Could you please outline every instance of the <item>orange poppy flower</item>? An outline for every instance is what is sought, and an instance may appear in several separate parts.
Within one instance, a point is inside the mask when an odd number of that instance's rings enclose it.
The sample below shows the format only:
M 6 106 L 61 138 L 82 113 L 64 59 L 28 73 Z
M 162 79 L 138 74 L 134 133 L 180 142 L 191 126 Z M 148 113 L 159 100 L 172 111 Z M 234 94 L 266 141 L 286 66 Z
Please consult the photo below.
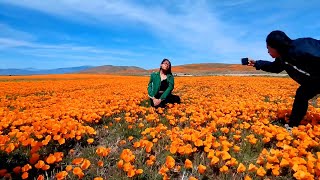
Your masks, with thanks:
M 77 165 L 78 165 L 82 163 L 84 159 L 82 158 L 77 158 L 73 160 L 72 163 L 72 164 Z
M 169 150 L 171 154 L 175 154 L 177 152 L 178 148 L 177 146 L 171 144 L 170 149 Z
M 206 166 L 205 166 L 201 164 L 198 166 L 198 171 L 200 174 L 204 174 L 206 170 Z
M 192 169 L 193 168 L 192 161 L 191 162 L 188 158 L 187 160 L 186 158 L 185 163 L 184 165 L 186 169 Z
M 35 165 L 36 168 L 39 169 L 41 169 L 44 165 L 45 167 L 45 162 L 41 160 L 39 160 Z
M 250 176 L 246 175 L 244 179 L 245 180 L 252 180 L 252 178 Z
M 58 141 L 58 142 L 60 145 L 65 144 L 65 138 L 60 138 Z
M 103 178 L 101 177 L 95 177 L 94 180 L 103 180 Z
M 97 163 L 97 164 L 99 167 L 103 167 L 104 163 L 103 161 L 99 160 Z
M 22 167 L 18 166 L 14 168 L 13 167 L 13 171 L 15 174 L 19 174 L 21 172 L 21 168 Z
M 73 170 L 73 174 L 77 175 L 80 179 L 81 178 L 85 175 L 84 174 L 81 168 L 77 167 L 76 166 Z
M 139 148 L 140 146 L 140 142 L 138 141 L 136 142 L 134 142 L 133 147 L 135 148 Z
M 213 156 L 211 160 L 211 163 L 209 164 L 214 165 L 220 161 L 220 159 L 218 157 L 214 156 Z
M 20 177 L 23 179 L 27 179 L 29 176 L 28 172 L 23 172 L 22 176 Z
M 30 160 L 29 159 L 30 164 L 35 164 L 39 159 L 40 155 L 38 153 L 34 153 L 33 155 L 32 153 Z
M 124 171 L 128 172 L 130 170 L 134 169 L 134 167 L 130 162 L 126 162 L 125 164 L 124 162 L 123 169 Z
M 71 165 L 67 165 L 65 169 L 66 169 L 67 172 L 71 171 L 73 168 Z
M 23 171 L 21 172 L 26 172 L 30 170 L 31 168 L 32 170 L 32 166 L 29 164 L 27 164 L 23 166 L 21 170 Z
M 267 162 L 265 168 L 268 169 L 266 170 L 273 169 L 274 165 L 273 167 L 273 164 L 272 164 L 268 162 Z
M 151 160 L 147 160 L 146 163 L 148 166 L 152 166 L 154 163 L 155 162 Z
M 127 171 L 127 176 L 131 178 L 131 177 L 135 176 L 136 172 L 135 169 L 129 169 L 131 170 Z
M 61 180 L 65 179 L 68 174 L 66 171 L 62 171 L 58 173 L 57 173 L 55 177 L 59 180 Z
M 266 174 L 266 172 L 263 167 L 260 167 L 257 171 L 257 175 L 261 177 L 265 176 Z
M 190 176 L 188 180 L 196 180 L 198 179 L 192 176 Z
M 204 143 L 203 142 L 201 139 L 197 139 L 194 141 L 194 145 L 198 147 L 203 146 Z
M 224 172 L 224 173 L 228 171 L 230 169 L 225 165 L 223 166 L 219 169 L 221 171 L 219 172 Z
M 81 167 L 82 170 L 88 169 L 88 168 L 91 164 L 91 163 L 88 159 L 84 159 L 84 160 L 80 167 Z
M 239 152 L 241 149 L 239 146 L 235 145 L 234 145 L 233 149 L 235 152 Z
M 7 148 L 5 150 L 8 154 L 14 150 L 15 148 L 15 147 L 13 143 L 9 143 L 7 146 Z
M 138 175 L 142 174 L 143 172 L 143 170 L 141 169 L 137 169 L 135 173 Z
M 123 166 L 124 162 L 125 161 L 121 160 L 117 163 L 118 168 L 121 169 Z
M 39 175 L 37 178 L 37 180 L 44 180 L 45 179 L 43 175 Z
M 46 158 L 46 162 L 49 164 L 52 164 L 56 162 L 56 157 L 52 154 L 51 154 Z
M 222 154 L 222 159 L 225 160 L 231 159 L 231 155 L 226 151 L 223 151 Z
M 94 140 L 93 138 L 89 138 L 88 140 L 87 138 L 87 143 L 90 144 L 91 144 L 95 141 Z
M 6 169 L 1 169 L 0 172 L 0 177 L 6 176 L 4 175 L 9 171 Z
M 152 142 L 148 142 L 146 145 L 146 152 L 149 153 L 151 152 L 153 145 L 153 143 Z
M 47 165 L 44 165 L 41 169 L 45 171 L 51 168 L 50 167 L 50 166 L 46 164 Z
M 237 169 L 237 172 L 240 173 L 244 172 L 246 169 L 246 167 L 241 163 L 240 163 Z
M 55 162 L 61 162 L 64 155 L 63 152 L 56 152 L 52 155 L 54 155 L 56 159 Z
M 168 168 L 170 169 L 174 167 L 175 165 L 175 159 L 170 156 L 167 156 L 166 159 L 166 163 L 165 163 Z
M 250 162 L 248 169 L 249 172 L 252 172 L 257 170 L 258 168 L 254 165 L 251 163 Z
M 280 169 L 278 164 L 276 167 L 275 165 L 273 169 L 272 170 L 272 174 L 275 176 L 279 176 L 280 174 Z

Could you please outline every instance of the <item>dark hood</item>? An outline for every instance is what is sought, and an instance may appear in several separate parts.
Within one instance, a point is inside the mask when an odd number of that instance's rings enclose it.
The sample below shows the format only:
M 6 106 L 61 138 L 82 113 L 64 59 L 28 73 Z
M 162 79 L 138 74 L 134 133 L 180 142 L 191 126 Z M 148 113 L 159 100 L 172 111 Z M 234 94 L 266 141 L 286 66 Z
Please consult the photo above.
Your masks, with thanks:
M 267 45 L 277 50 L 280 55 L 283 55 L 287 53 L 291 46 L 292 42 L 292 41 L 284 32 L 277 30 L 275 31 L 273 31 L 267 36 L 266 41 Z

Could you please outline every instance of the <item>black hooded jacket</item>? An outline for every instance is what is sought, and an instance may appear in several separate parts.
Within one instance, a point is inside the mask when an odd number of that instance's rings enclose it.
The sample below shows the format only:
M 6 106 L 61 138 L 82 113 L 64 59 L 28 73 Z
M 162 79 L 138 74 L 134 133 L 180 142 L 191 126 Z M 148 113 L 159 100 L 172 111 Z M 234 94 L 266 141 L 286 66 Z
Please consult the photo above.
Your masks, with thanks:
M 290 44 L 284 53 L 282 53 L 280 58 L 276 58 L 273 62 L 261 60 L 256 61 L 254 66 L 257 70 L 261 70 L 275 73 L 279 73 L 285 70 L 290 77 L 298 83 L 302 85 L 312 83 L 320 83 L 320 41 L 312 38 L 300 38 L 295 40 L 290 40 Z

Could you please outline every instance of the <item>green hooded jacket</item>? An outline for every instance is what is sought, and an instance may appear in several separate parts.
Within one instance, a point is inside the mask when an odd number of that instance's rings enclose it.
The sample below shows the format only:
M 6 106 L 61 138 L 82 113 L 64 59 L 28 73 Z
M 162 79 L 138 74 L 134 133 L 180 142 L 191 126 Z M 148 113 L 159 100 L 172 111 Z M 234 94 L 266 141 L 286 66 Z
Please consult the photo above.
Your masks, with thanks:
M 161 82 L 160 72 L 153 72 L 150 77 L 150 79 L 148 85 L 148 94 L 150 97 L 154 97 L 158 92 L 160 88 Z M 166 79 L 168 83 L 168 87 L 161 96 L 160 99 L 162 100 L 166 99 L 167 96 L 171 93 L 174 88 L 174 78 L 172 74 L 167 74 L 167 79 Z

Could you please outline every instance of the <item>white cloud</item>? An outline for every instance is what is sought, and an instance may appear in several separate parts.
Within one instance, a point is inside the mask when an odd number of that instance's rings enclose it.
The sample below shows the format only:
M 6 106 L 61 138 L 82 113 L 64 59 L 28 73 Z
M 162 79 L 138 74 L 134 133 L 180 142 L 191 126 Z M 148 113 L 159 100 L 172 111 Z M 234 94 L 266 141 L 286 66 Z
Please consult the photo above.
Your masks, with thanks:
M 21 57 L 29 59 L 28 67 L 31 66 L 30 63 L 32 60 L 32 67 L 37 68 L 44 68 L 40 66 L 47 64 L 48 66 L 50 63 L 50 68 L 67 67 L 85 65 L 92 65 L 96 66 L 103 65 L 136 65 L 132 60 L 137 60 L 146 55 L 141 53 L 134 50 L 127 50 L 129 49 L 120 50 L 122 49 L 100 48 L 88 46 L 82 46 L 70 44 L 47 44 L 31 42 L 26 41 L 7 38 L 0 38 L 0 52 L 11 53 L 15 56 L 10 56 L 2 57 L 0 61 L 5 61 L 1 63 L 1 68 L 21 67 Z
M 252 0 L 225 0 L 223 4 L 223 6 L 227 6 L 232 7 L 241 5 L 246 4 L 250 2 L 252 2 Z
M 44 44 L 31 42 L 20 40 L 5 38 L 0 38 L 0 52 L 4 52 L 8 53 L 13 52 L 14 56 L 2 57 L 1 61 L 4 61 L 1 66 L 11 67 L 8 64 L 16 64 L 11 66 L 16 67 L 20 67 L 21 56 L 23 59 L 27 58 L 33 61 L 39 59 L 38 63 L 33 63 L 35 68 L 39 68 L 38 66 L 46 63 L 42 63 L 42 61 L 48 62 L 48 64 L 51 64 L 50 67 L 65 67 L 83 65 L 97 65 L 95 66 L 112 64 L 115 65 L 135 65 L 131 60 L 137 60 L 146 55 L 138 52 L 134 50 L 127 50 L 99 48 L 95 47 L 87 46 L 83 46 L 68 44 Z M 16 58 L 17 55 L 20 58 Z
M 31 42 L 26 41 L 22 40 L 18 40 L 9 38 L 0 38 L 0 49 L 5 49 L 12 48 L 21 49 L 25 51 L 32 51 L 36 52 L 41 50 L 56 51 L 54 52 L 59 51 L 67 53 L 70 52 L 93 53 L 98 54 L 108 54 L 112 55 L 113 54 L 117 55 L 134 56 L 140 56 L 140 54 L 132 51 L 127 50 L 111 49 L 105 49 L 88 46 L 81 46 L 69 44 L 46 44 Z
M 2 2 L 35 10 L 72 21 L 83 23 L 93 24 L 99 26 L 111 25 L 120 26 L 131 26 L 153 34 L 157 37 L 162 44 L 176 44 L 169 47 L 178 47 L 177 51 L 184 49 L 183 57 L 191 56 L 195 59 L 199 58 L 208 59 L 217 57 L 221 59 L 230 59 L 230 63 L 236 63 L 238 56 L 250 56 L 254 58 L 269 58 L 265 46 L 265 36 L 273 29 L 279 27 L 290 27 L 287 22 L 283 23 L 278 21 L 291 16 L 292 13 L 296 13 L 295 9 L 300 8 L 301 3 L 294 2 L 280 1 L 276 3 L 270 2 L 260 2 L 249 0 L 207 1 L 181 1 L 171 6 L 171 1 L 157 2 L 151 5 L 142 4 L 137 1 L 111 0 L 94 0 L 90 1 L 72 0 L 3 0 Z M 317 1 L 312 0 L 301 9 L 307 9 L 317 4 Z M 85 50 L 97 53 L 102 50 L 94 48 L 90 50 L 90 48 Z M 237 18 L 243 18 L 249 21 L 244 24 L 238 21 Z M 238 7 L 247 7 L 247 9 L 242 8 L 240 12 L 247 12 L 248 14 L 243 13 L 237 14 Z M 269 13 L 271 8 L 276 8 L 283 11 Z M 62 48 L 72 48 L 62 44 Z M 10 42 L 13 44 L 23 42 Z M 253 17 L 246 18 L 249 14 Z M 45 45 L 41 45 L 43 49 Z
M 26 46 L 30 46 L 31 44 L 25 41 L 13 39 L 7 38 L 0 38 L 0 49 L 12 48 L 17 47 Z
M 95 0 L 89 2 L 77 0 L 67 1 L 56 1 L 50 0 L 46 1 L 34 0 L 4 0 L 4 2 L 44 12 L 56 16 L 62 17 L 71 20 L 82 21 L 86 23 L 115 23 L 120 26 L 122 24 L 141 24 L 142 29 L 146 29 L 157 36 L 162 40 L 162 43 L 176 43 L 180 46 L 190 48 L 190 50 L 197 51 L 201 53 L 216 54 L 222 54 L 226 57 L 233 57 L 228 54 L 247 52 L 249 53 L 248 49 L 255 49 L 261 52 L 265 47 L 258 48 L 255 42 L 254 46 L 241 42 L 241 31 L 244 31 L 239 24 L 229 24 L 220 20 L 217 14 L 210 10 L 206 1 L 193 2 L 191 10 L 190 3 L 186 2 L 185 7 L 182 2 L 179 8 L 183 8 L 179 14 L 170 13 L 163 7 L 159 5 L 147 7 L 141 4 L 135 4 L 130 1 L 115 1 L 111 0 L 107 1 Z M 245 0 L 243 1 L 228 1 L 227 6 L 233 6 L 249 2 Z
M 9 25 L 2 23 L 0 23 L 0 29 L 1 29 L 0 33 L 0 37 L 7 38 L 23 39 L 30 40 L 35 40 L 35 38 L 32 34 L 22 31 L 16 29 L 9 26 Z

